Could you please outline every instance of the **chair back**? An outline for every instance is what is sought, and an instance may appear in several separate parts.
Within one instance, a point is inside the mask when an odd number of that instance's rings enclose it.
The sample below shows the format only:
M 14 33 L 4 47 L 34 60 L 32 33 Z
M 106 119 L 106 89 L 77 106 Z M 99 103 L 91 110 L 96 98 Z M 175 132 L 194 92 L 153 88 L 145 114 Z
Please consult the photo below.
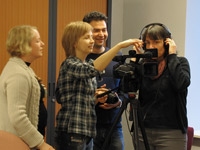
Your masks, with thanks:
M 188 127 L 187 134 L 187 150 L 191 150 L 193 142 L 194 132 L 194 128 L 192 127 Z

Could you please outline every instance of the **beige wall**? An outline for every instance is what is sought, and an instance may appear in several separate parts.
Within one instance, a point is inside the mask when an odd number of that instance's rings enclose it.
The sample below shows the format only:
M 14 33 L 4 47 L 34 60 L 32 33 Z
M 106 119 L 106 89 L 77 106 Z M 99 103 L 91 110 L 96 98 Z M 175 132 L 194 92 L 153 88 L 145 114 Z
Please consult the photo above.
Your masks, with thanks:
M 171 0 L 166 1 L 162 0 L 156 0 L 152 1 L 146 0 L 113 0 L 112 3 L 113 4 L 112 9 L 112 24 L 111 33 L 112 35 L 111 40 L 111 44 L 112 46 L 118 42 L 129 38 L 139 38 L 140 31 L 141 31 L 144 26 L 150 23 L 159 22 L 164 24 L 168 27 L 172 34 L 172 36 L 175 40 L 177 45 L 178 45 L 179 55 L 184 55 L 185 43 L 186 17 L 186 0 L 179 0 L 175 1 Z M 125 54 L 131 47 L 128 48 L 123 50 Z

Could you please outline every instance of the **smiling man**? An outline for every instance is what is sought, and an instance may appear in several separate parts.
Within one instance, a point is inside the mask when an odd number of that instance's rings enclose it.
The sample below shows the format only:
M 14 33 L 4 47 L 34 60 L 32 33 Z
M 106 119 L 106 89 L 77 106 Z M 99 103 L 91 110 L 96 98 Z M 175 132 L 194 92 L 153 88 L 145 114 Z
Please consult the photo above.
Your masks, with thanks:
M 106 103 L 99 103 L 95 108 L 97 116 L 97 135 L 95 139 L 94 140 L 94 150 L 98 150 L 101 149 L 102 145 L 103 145 L 111 127 L 112 127 L 115 117 L 118 113 L 120 109 L 119 106 L 121 105 L 121 101 L 119 99 L 118 101 L 113 103 L 109 103 L 109 98 Z M 84 16 L 83 21 L 89 23 L 93 28 L 93 33 L 94 45 L 92 53 L 87 56 L 87 59 L 95 59 L 106 52 L 109 51 L 109 47 L 105 47 L 107 38 L 108 38 L 107 25 L 107 17 L 103 14 L 100 12 L 94 11 L 89 13 Z M 116 125 L 110 138 L 109 139 L 109 143 L 106 148 L 108 150 L 123 150 L 124 148 L 124 141 L 122 127 L 121 122 L 121 118 L 120 118 Z M 113 76 L 113 67 L 117 62 L 112 61 L 106 68 L 104 72 L 98 79 L 98 86 L 100 87 L 105 84 L 107 88 L 112 89 L 118 87 L 119 81 L 119 79 L 115 79 Z

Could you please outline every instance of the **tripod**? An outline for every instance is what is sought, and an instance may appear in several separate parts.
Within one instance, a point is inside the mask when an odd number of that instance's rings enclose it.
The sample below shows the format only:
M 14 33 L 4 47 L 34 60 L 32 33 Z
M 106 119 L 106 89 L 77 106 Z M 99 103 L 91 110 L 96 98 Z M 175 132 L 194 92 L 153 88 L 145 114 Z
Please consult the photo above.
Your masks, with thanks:
M 134 131 L 134 136 L 132 138 L 133 143 L 134 147 L 134 150 L 139 150 L 139 145 L 138 128 L 138 124 L 139 124 L 143 138 L 146 150 L 150 150 L 148 143 L 148 142 L 145 131 L 141 118 L 141 114 L 139 113 L 138 113 L 140 109 L 138 109 L 139 105 L 139 101 L 136 98 L 136 93 L 134 92 L 129 92 L 127 98 L 124 93 L 123 96 L 123 98 L 122 105 L 119 111 L 119 112 L 116 117 L 112 126 L 111 127 L 109 132 L 104 142 L 102 148 L 101 146 L 101 150 L 106 150 L 106 147 L 113 131 L 123 112 L 127 107 L 127 104 L 130 103 L 130 109 L 131 107 L 130 113 L 131 111 L 129 119 L 131 121 L 133 121 L 132 128 Z

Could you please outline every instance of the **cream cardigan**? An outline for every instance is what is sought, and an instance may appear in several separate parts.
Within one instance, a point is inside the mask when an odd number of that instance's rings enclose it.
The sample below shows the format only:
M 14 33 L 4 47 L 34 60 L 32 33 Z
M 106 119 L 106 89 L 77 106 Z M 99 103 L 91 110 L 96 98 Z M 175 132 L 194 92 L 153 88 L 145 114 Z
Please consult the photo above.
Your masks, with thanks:
M 40 88 L 37 79 L 35 78 L 35 74 L 31 68 L 27 66 L 23 60 L 19 58 L 15 57 L 11 57 L 5 66 L 0 76 L 0 130 L 4 130 L 14 134 L 20 137 L 24 142 L 28 144 L 30 148 L 35 147 L 39 145 L 44 141 L 42 136 L 37 130 L 38 118 L 39 108 Z

